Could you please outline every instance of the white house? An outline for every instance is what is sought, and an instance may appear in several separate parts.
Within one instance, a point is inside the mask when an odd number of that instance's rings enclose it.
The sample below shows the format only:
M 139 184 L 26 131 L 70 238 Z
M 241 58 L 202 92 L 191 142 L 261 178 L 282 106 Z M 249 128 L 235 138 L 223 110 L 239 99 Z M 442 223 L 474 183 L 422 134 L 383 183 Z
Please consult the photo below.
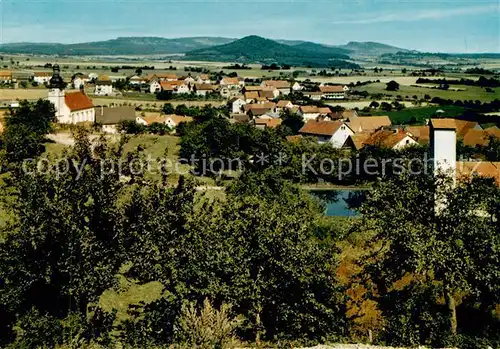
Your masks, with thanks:
M 261 83 L 262 88 L 263 87 L 274 88 L 278 90 L 280 94 L 287 95 L 290 93 L 291 87 L 292 87 L 290 82 L 283 80 L 266 80 Z
M 312 91 L 314 92 L 308 91 L 304 92 L 303 93 L 304 96 L 309 98 L 312 100 L 316 101 L 320 101 L 323 95 L 323 93 L 318 91 Z
M 238 78 L 234 78 L 224 77 L 220 80 L 219 85 L 220 83 L 221 87 L 225 87 L 229 89 L 241 90 L 242 86 L 242 83 L 244 86 L 244 82 L 240 82 Z
M 287 100 L 279 100 L 277 104 L 277 108 L 280 112 L 281 111 L 285 109 L 290 109 L 294 107 L 293 103 L 291 101 Z
M 89 81 L 89 77 L 85 75 L 79 74 L 75 76 L 72 82 L 74 88 L 79 89 L 83 86 L 84 88 L 85 86 L 85 84 Z
M 113 90 L 112 81 L 110 80 L 96 80 L 95 85 L 94 94 L 98 96 L 109 96 L 113 95 Z
M 194 84 L 193 90 L 195 91 L 196 95 L 201 96 L 206 96 L 207 94 L 215 92 L 216 88 L 216 87 L 210 84 Z
M 155 79 L 155 80 L 150 81 L 150 85 L 149 83 L 150 89 L 150 93 L 156 93 L 161 91 L 161 86 L 160 81 Z
M 134 85 L 141 85 L 147 83 L 146 78 L 137 75 L 133 75 L 129 80 L 129 84 Z
M 196 77 L 196 83 L 203 84 L 211 84 L 210 76 L 207 74 L 201 74 Z
M 350 145 L 357 150 L 361 149 L 366 145 L 370 145 L 378 147 L 396 150 L 400 150 L 410 146 L 414 146 L 418 144 L 417 140 L 409 133 L 401 129 L 382 129 L 370 134 L 369 132 L 359 133 L 352 135 Z
M 36 82 L 41 85 L 42 84 L 48 83 L 52 75 L 48 72 L 35 72 L 33 77 L 33 81 Z
M 302 116 L 304 120 L 315 120 L 320 116 L 327 116 L 332 111 L 327 107 L 305 106 L 301 106 L 298 111 L 298 114 Z
M 178 84 L 175 88 L 174 86 L 174 93 L 181 94 L 187 94 L 191 93 L 191 90 L 188 84 L 183 83 L 179 85 Z
M 189 76 L 187 77 L 183 80 L 186 85 L 193 85 L 196 81 L 193 77 Z
M 232 99 L 228 102 L 231 104 L 231 110 L 233 114 L 244 113 L 244 106 L 248 103 L 242 98 L 236 97 Z
M 292 86 L 292 90 L 295 91 L 301 91 L 303 88 L 298 82 L 294 82 Z
M 171 115 L 166 115 L 165 120 L 165 124 L 169 126 L 170 128 L 174 128 L 178 126 L 181 123 L 185 123 L 193 121 L 193 119 L 192 117 L 182 116 L 173 114 Z
M 95 113 L 91 99 L 82 92 L 65 93 L 64 88 L 64 81 L 60 75 L 59 67 L 57 64 L 52 67 L 54 72 L 49 82 L 48 100 L 54 105 L 58 122 L 66 124 L 74 124 L 82 122 L 95 122 Z
M 337 85 L 335 86 L 320 86 L 320 91 L 322 94 L 322 98 L 327 99 L 345 99 L 346 95 L 349 90 L 349 86 L 341 86 Z
M 348 125 L 340 121 L 323 121 L 309 120 L 299 131 L 299 133 L 304 136 L 310 136 L 315 137 L 320 144 L 326 143 L 330 143 L 334 148 L 341 148 L 345 145 L 346 141 L 350 136 L 354 135 L 354 132 L 350 129 Z

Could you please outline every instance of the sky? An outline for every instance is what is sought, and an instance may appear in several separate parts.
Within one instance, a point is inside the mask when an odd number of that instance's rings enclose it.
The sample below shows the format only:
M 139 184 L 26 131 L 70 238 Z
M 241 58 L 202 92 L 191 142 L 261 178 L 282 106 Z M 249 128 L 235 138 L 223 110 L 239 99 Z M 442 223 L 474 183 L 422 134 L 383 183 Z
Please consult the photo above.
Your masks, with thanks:
M 500 52 L 500 0 L 288 0 L 259 0 L 253 1 L 227 0 L 59 0 L 0 0 L 0 43 L 23 42 L 51 42 L 70 43 L 107 40 L 122 36 L 157 36 L 170 38 L 196 36 L 217 36 L 240 38 L 249 35 L 258 35 L 274 39 L 307 40 L 326 44 L 339 45 L 352 41 L 376 41 L 404 48 L 430 52 Z

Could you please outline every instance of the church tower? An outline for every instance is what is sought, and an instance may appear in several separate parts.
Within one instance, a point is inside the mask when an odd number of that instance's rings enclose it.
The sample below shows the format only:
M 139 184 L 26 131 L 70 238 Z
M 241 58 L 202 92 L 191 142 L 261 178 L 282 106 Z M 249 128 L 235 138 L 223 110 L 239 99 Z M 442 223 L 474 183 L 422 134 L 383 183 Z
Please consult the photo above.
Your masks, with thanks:
M 65 104 L 65 94 L 64 90 L 65 86 L 65 83 L 63 79 L 60 75 L 60 70 L 59 65 L 55 64 L 53 67 L 53 75 L 49 82 L 49 86 L 48 99 L 55 107 L 56 113 L 56 117 L 59 119 L 62 115 L 62 110 Z

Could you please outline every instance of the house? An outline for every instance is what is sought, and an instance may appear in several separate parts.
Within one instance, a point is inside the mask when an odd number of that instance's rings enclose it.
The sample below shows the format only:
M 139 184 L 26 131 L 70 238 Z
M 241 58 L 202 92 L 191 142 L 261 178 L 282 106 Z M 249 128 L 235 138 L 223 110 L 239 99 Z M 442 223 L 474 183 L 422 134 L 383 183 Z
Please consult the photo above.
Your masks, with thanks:
M 194 84 L 193 90 L 195 91 L 196 95 L 201 96 L 206 96 L 207 94 L 212 93 L 216 91 L 216 87 L 214 85 L 201 83 L 202 84 Z
M 189 76 L 186 77 L 182 79 L 186 85 L 193 85 L 195 83 L 195 79 L 193 77 Z
M 109 96 L 113 95 L 113 88 L 112 81 L 110 80 L 96 80 L 95 85 L 94 94 L 98 96 Z
M 315 92 L 306 91 L 308 92 L 303 92 L 304 97 L 310 98 L 312 100 L 316 101 L 320 101 L 323 95 L 323 93 L 322 92 L 318 92 L 314 91 Z
M 278 100 L 277 106 L 276 106 L 278 110 L 289 109 L 293 108 L 293 106 L 294 106 L 292 102 L 287 100 L 280 100 L 279 102 Z
M 406 130 L 418 143 L 423 144 L 428 144 L 430 141 L 430 127 L 428 126 L 407 126 Z
M 70 93 L 65 93 L 65 83 L 63 79 L 60 75 L 60 70 L 57 64 L 53 66 L 53 75 L 49 81 L 49 89 L 47 99 L 54 105 L 58 123 L 73 124 L 84 122 L 95 123 L 95 113 L 91 99 L 81 91 Z
M 346 95 L 349 90 L 349 86 L 341 86 L 337 85 L 335 86 L 320 86 L 320 90 L 323 99 L 345 99 Z
M 159 112 L 136 112 L 136 122 L 137 124 L 146 126 L 150 125 L 154 123 L 165 123 L 165 115 L 163 115 Z
M 250 117 L 246 114 L 231 114 L 230 117 L 230 122 L 238 124 L 246 124 L 250 121 Z
M 158 73 L 156 74 L 149 74 L 146 78 L 147 81 L 152 82 L 153 80 L 160 81 L 177 81 L 178 79 L 177 75 L 176 74 L 168 73 L 161 73 L 163 74 Z
M 48 72 L 34 72 L 33 81 L 41 85 L 42 84 L 48 83 L 52 75 Z
M 90 80 L 88 76 L 83 74 L 76 74 L 73 79 L 72 83 L 74 87 L 74 88 L 79 89 L 86 86 L 84 85 Z
M 272 103 L 267 102 L 269 103 L 257 104 L 258 103 L 250 104 L 246 104 L 244 107 L 245 112 L 252 116 L 258 116 L 263 115 L 267 113 L 276 113 L 276 104 Z
M 325 121 L 309 120 L 299 131 L 300 135 L 315 137 L 320 144 L 326 143 L 330 143 L 334 148 L 342 148 L 346 142 L 350 135 L 354 135 L 354 133 L 349 126 L 344 123 L 340 121 Z
M 182 83 L 180 84 L 173 84 L 174 86 L 174 93 L 179 94 L 187 94 L 191 93 L 191 89 L 189 85 L 186 85 L 183 81 L 179 81 Z
M 196 83 L 203 84 L 211 84 L 210 76 L 207 74 L 201 74 L 196 77 Z
M 305 106 L 301 106 L 298 111 L 298 114 L 302 116 L 304 120 L 315 120 L 319 117 L 321 116 L 326 117 L 332 111 L 327 107 Z
M 142 85 L 147 83 L 147 81 L 145 77 L 142 77 L 138 75 L 133 75 L 129 80 L 129 84 L 134 85 Z
M 436 175 L 443 173 L 450 175 L 453 180 L 467 179 L 475 175 L 494 179 L 500 187 L 500 162 L 489 162 L 485 161 L 473 162 L 469 161 L 465 162 L 461 162 L 457 161 L 457 152 L 456 148 L 457 134 L 457 130 L 460 130 L 463 124 L 462 121 L 453 119 L 431 119 L 430 123 L 431 145 L 434 169 Z
M 193 121 L 193 118 L 191 117 L 183 116 L 172 114 L 170 115 L 166 115 L 165 117 L 165 121 L 164 123 L 170 127 L 172 129 L 176 127 L 181 123 L 185 123 Z
M 350 127 L 355 133 L 362 132 L 368 132 L 372 133 L 379 129 L 383 127 L 387 127 L 392 125 L 391 119 L 387 116 L 355 116 L 347 118 L 347 122 Z
M 101 126 L 103 132 L 109 133 L 113 134 L 118 133 L 118 124 L 122 121 L 135 121 L 136 118 L 135 113 L 135 108 L 131 106 L 109 107 L 101 107 L 103 106 L 94 108 L 95 116 L 95 122 Z
M 236 98 L 236 97 L 230 100 L 231 110 L 233 114 L 243 113 L 244 112 L 244 108 L 247 103 L 243 98 Z
M 281 119 L 277 118 L 273 119 L 256 119 L 252 120 L 252 123 L 256 128 L 261 129 L 272 129 L 277 127 L 281 125 L 282 121 Z
M 265 89 L 261 86 L 251 86 L 245 85 L 243 89 L 243 93 L 252 92 L 257 92 L 257 93 Z
M 298 82 L 294 82 L 292 85 L 292 87 L 291 87 L 293 91 L 301 91 L 303 89 L 303 85 L 302 87 Z
M 346 120 L 352 117 L 357 117 L 358 115 L 357 111 L 353 109 L 346 109 L 340 113 L 342 119 L 346 119 Z
M 280 94 L 287 95 L 289 94 L 292 86 L 290 82 L 283 80 L 266 80 L 261 83 L 261 87 L 268 88 L 274 88 L 278 90 Z
M 256 91 L 252 91 L 248 92 L 245 92 L 244 95 L 245 99 L 247 103 L 250 103 L 254 101 L 259 98 L 259 93 Z
M 162 85 L 161 85 L 159 80 L 155 79 L 150 81 L 149 86 L 150 93 L 157 93 L 161 91 L 162 91 Z M 172 90 L 173 92 L 173 87 Z
M 176 80 L 178 81 L 160 81 L 159 83 L 160 87 L 160 91 L 169 91 L 175 93 L 189 93 L 191 92 L 189 86 L 185 85 L 183 81 Z
M 399 150 L 409 146 L 413 146 L 419 143 L 413 138 L 411 134 L 401 129 L 387 130 L 381 129 L 372 134 L 364 141 L 364 145 L 370 145 L 382 148 L 386 148 L 395 150 Z
M 242 86 L 238 78 L 234 78 L 224 77 L 220 80 L 219 84 L 224 87 L 226 87 L 229 89 L 235 89 L 240 90 Z
M 12 72 L 8 71 L 0 71 L 0 82 L 7 83 L 9 83 L 13 81 Z
M 267 88 L 268 87 L 264 88 L 260 91 L 258 92 L 260 97 L 265 98 L 271 100 L 271 99 L 275 99 L 280 96 L 280 91 L 277 89 L 273 87 Z

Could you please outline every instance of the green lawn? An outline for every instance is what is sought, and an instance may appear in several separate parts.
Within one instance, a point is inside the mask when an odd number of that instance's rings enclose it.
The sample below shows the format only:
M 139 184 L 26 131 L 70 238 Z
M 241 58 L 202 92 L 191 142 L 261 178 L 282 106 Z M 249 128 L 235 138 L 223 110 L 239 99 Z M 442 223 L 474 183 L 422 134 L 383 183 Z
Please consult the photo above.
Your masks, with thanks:
M 412 118 L 416 119 L 418 124 L 424 124 L 424 120 L 428 119 L 436 115 L 436 110 L 442 110 L 446 113 L 440 114 L 444 117 L 448 117 L 453 118 L 458 116 L 462 114 L 465 108 L 454 106 L 428 106 L 426 107 L 407 108 L 400 111 L 378 111 L 369 113 L 372 115 L 388 115 L 390 118 L 393 124 L 399 125 L 402 124 L 408 124 Z
M 397 91 L 389 91 L 385 90 L 387 84 L 381 83 L 375 83 L 355 88 L 356 91 L 365 91 L 371 94 L 384 94 L 395 97 L 395 96 L 399 95 L 404 97 L 407 96 L 411 98 L 415 95 L 421 100 L 426 94 L 432 97 L 439 97 L 444 99 L 461 100 L 479 100 L 483 102 L 493 101 L 495 99 L 500 99 L 500 88 L 496 88 L 493 93 L 488 92 L 483 88 L 472 86 L 453 85 L 449 87 L 451 88 L 463 89 L 465 91 L 460 91 L 442 90 L 429 88 L 400 85 L 400 89 Z

